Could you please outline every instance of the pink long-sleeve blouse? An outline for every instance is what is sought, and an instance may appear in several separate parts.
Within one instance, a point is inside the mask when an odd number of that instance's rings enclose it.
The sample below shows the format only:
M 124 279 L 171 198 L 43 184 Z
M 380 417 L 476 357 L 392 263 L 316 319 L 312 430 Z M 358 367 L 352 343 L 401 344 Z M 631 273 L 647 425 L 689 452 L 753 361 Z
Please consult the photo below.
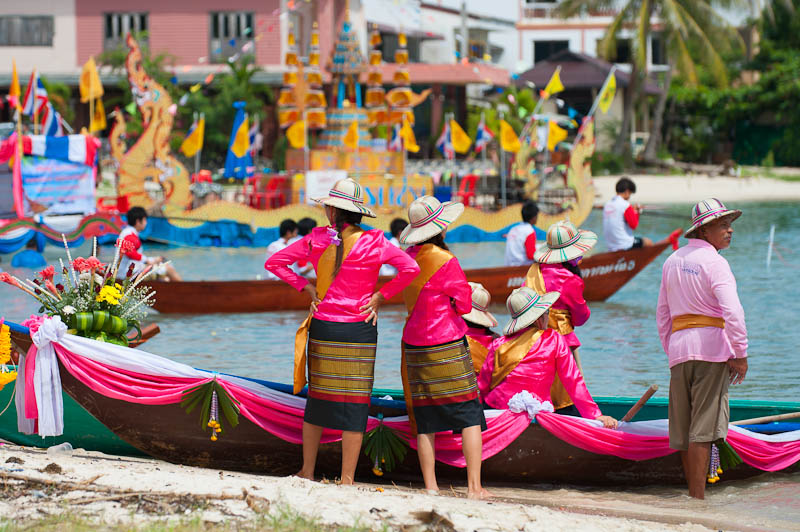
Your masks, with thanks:
M 406 323 L 402 339 L 405 343 L 416 346 L 431 346 L 454 341 L 465 336 L 468 328 L 461 315 L 468 313 L 472 308 L 471 289 L 457 259 L 454 257 L 446 263 L 429 279 L 420 292 L 417 302 Z M 416 256 L 422 246 L 413 246 L 406 251 L 412 259 Z
M 657 325 L 662 345 L 669 358 L 669 367 L 691 360 L 699 360 L 711 362 L 724 362 L 731 358 L 743 358 L 747 356 L 748 343 L 744 311 L 738 297 L 736 280 L 726 259 L 709 243 L 701 239 L 689 239 L 688 244 L 675 251 L 664 263 L 656 314 Z M 722 317 L 725 322 L 724 328 L 711 327 L 691 328 L 672 332 L 672 318 L 686 314 L 697 314 L 712 317 Z
M 510 372 L 502 382 L 490 390 L 495 360 L 495 352 L 501 345 L 513 339 L 523 331 L 509 337 L 503 336 L 493 341 L 478 377 L 478 384 L 482 400 L 494 409 L 507 409 L 509 400 L 517 393 L 526 390 L 541 401 L 551 401 L 550 389 L 556 374 L 557 374 L 583 418 L 595 419 L 602 414 L 590 394 L 574 359 L 563 337 L 555 329 L 547 329 L 515 369 Z
M 398 274 L 379 290 L 387 300 L 394 296 L 409 284 L 419 272 L 419 268 L 415 261 L 400 249 L 390 244 L 381 230 L 370 230 L 364 232 L 358 239 L 343 262 L 336 278 L 330 286 L 325 297 L 319 305 L 314 317 L 320 320 L 342 322 L 356 322 L 367 318 L 360 308 L 368 303 L 375 290 L 381 265 L 388 263 L 398 269 Z M 316 271 L 322 254 L 332 242 L 327 227 L 316 227 L 309 234 L 268 258 L 264 267 L 300 292 L 310 281 L 291 270 L 290 266 L 298 261 L 309 261 Z
M 555 309 L 564 309 L 569 310 L 573 327 L 581 326 L 589 319 L 591 312 L 583 295 L 585 281 L 559 264 L 540 264 L 540 268 L 545 285 L 547 291 L 557 291 L 561 294 L 558 300 L 551 307 Z M 572 332 L 564 336 L 569 347 L 577 347 L 581 345 L 576 333 Z

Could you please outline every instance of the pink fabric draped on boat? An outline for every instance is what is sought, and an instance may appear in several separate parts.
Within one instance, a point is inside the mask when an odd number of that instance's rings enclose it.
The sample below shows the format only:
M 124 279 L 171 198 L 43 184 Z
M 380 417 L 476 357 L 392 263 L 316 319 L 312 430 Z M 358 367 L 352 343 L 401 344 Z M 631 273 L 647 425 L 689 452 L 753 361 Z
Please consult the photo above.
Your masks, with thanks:
M 257 387 L 249 388 L 246 381 L 221 375 L 213 375 L 181 365 L 184 375 L 190 375 L 196 370 L 197 376 L 158 375 L 134 371 L 110 363 L 108 357 L 102 362 L 72 351 L 54 341 L 53 346 L 60 362 L 68 372 L 96 393 L 112 398 L 138 404 L 159 405 L 179 403 L 185 391 L 215 378 L 240 405 L 240 414 L 266 431 L 286 441 L 298 444 L 302 441 L 303 409 L 301 399 L 266 388 L 261 396 Z M 668 436 L 664 428 L 657 428 L 650 434 L 636 434 L 622 430 L 615 431 L 596 426 L 583 419 L 541 411 L 536 416 L 536 422 L 566 443 L 596 454 L 611 455 L 630 460 L 648 460 L 675 452 L 668 446 Z M 727 441 L 748 465 L 767 471 L 777 471 L 788 467 L 800 460 L 800 439 L 791 434 L 783 437 L 771 437 L 731 428 Z M 483 458 L 487 459 L 502 451 L 528 427 L 530 421 L 526 412 L 516 413 L 506 410 L 487 414 L 488 429 L 483 434 Z M 461 448 L 461 435 L 441 433 L 436 436 L 436 459 L 452 466 L 464 467 L 465 463 Z M 412 437 L 408 421 L 405 417 L 380 420 L 370 416 L 367 427 L 370 431 L 382 422 L 406 440 L 412 448 L 416 448 L 416 438 Z M 35 386 L 25 378 L 24 390 L 26 404 L 36 404 Z M 326 443 L 337 441 L 342 437 L 339 431 L 325 430 L 322 441 Z M 37 350 L 34 345 L 25 357 L 32 367 L 35 363 Z M 176 364 L 140 351 L 139 355 L 161 360 L 165 365 Z M 131 356 L 126 368 L 136 367 L 136 358 Z

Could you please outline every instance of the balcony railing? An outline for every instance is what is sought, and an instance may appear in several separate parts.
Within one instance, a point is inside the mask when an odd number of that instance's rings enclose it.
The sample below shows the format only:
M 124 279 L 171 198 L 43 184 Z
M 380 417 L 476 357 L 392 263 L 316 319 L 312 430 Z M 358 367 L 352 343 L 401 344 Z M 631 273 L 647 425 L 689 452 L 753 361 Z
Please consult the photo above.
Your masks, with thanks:
M 559 18 L 555 11 L 558 5 L 557 3 L 543 2 L 532 2 L 523 4 L 523 19 L 555 19 Z M 603 10 L 593 10 L 587 11 L 584 18 L 599 17 L 611 17 L 616 15 L 617 11 L 613 9 L 605 9 Z

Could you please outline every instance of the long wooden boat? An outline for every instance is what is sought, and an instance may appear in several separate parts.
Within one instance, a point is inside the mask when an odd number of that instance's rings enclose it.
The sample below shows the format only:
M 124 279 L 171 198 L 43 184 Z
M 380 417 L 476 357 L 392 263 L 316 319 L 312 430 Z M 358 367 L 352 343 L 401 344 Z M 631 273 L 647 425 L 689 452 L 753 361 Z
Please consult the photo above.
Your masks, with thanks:
M 187 281 L 178 283 L 154 281 L 148 284 L 156 291 L 155 309 L 163 313 L 176 313 L 195 314 L 263 312 L 307 309 L 311 301 L 306 293 L 297 291 L 281 281 Z M 586 257 L 581 264 L 585 285 L 584 295 L 587 301 L 604 301 L 615 293 L 666 249 L 668 242 L 651 247 L 623 251 L 600 253 Z M 490 292 L 493 302 L 503 304 L 511 291 L 523 284 L 528 266 L 517 266 L 465 270 L 468 280 L 480 283 Z M 388 304 L 402 304 L 402 297 L 399 295 L 389 300 Z M 390 278 L 381 278 L 380 284 L 387 282 Z
M 111 439 L 111 433 L 133 447 L 153 457 L 186 465 L 278 475 L 292 474 L 300 468 L 300 445 L 287 442 L 265 431 L 243 416 L 239 416 L 239 426 L 228 430 L 217 442 L 209 442 L 207 433 L 199 430 L 196 416 L 188 415 L 179 404 L 163 405 L 142 405 L 109 398 L 91 390 L 61 366 L 60 373 L 63 389 L 76 403 L 109 430 L 104 431 L 85 416 L 80 419 L 65 419 L 65 425 L 87 423 L 87 427 L 71 427 L 74 437 L 73 446 L 107 451 L 112 447 L 94 438 Z M 647 461 L 634 461 L 588 452 L 562 441 L 536 423 L 532 423 L 519 437 L 500 453 L 484 461 L 481 474 L 489 482 L 554 482 L 587 485 L 623 484 L 628 485 L 675 484 L 684 482 L 678 453 Z M 732 401 L 730 418 L 734 420 L 799 411 L 800 403 Z M 374 390 L 371 408 L 371 415 L 397 416 L 406 412 L 400 391 Z M 339 444 L 323 444 L 320 448 L 317 473 L 332 477 L 338 474 L 341 456 Z M 399 479 L 419 478 L 418 462 L 414 451 L 410 449 L 405 459 L 389 477 Z M 636 400 L 629 398 L 606 398 L 597 400 L 605 414 L 621 417 Z M 664 419 L 667 414 L 666 399 L 652 400 L 639 414 L 639 419 Z M 724 474 L 724 480 L 747 478 L 764 472 L 743 464 Z M 465 470 L 438 463 L 437 474 L 443 479 L 463 480 Z M 10 427 L 11 417 L 0 417 L 0 437 L 23 444 L 13 433 L 17 421 Z M 290 393 L 290 385 L 247 379 L 281 392 Z M 31 342 L 28 336 L 12 332 L 12 342 L 23 348 Z M 372 467 L 368 459 L 362 452 L 358 473 L 367 476 Z M 66 411 L 77 418 L 75 409 L 70 405 Z M 798 462 L 788 470 L 800 470 Z M 392 396 L 391 400 L 378 398 L 388 394 Z

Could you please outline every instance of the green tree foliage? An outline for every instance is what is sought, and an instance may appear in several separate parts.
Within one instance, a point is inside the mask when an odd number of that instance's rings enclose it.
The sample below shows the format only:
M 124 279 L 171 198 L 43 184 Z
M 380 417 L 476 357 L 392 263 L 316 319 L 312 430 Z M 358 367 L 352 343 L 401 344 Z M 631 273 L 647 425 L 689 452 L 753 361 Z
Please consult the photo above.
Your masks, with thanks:
M 63 83 L 51 81 L 42 76 L 41 79 L 47 91 L 49 100 L 53 105 L 56 110 L 68 124 L 72 124 L 75 118 L 75 112 L 71 98 L 72 92 L 69 86 Z

